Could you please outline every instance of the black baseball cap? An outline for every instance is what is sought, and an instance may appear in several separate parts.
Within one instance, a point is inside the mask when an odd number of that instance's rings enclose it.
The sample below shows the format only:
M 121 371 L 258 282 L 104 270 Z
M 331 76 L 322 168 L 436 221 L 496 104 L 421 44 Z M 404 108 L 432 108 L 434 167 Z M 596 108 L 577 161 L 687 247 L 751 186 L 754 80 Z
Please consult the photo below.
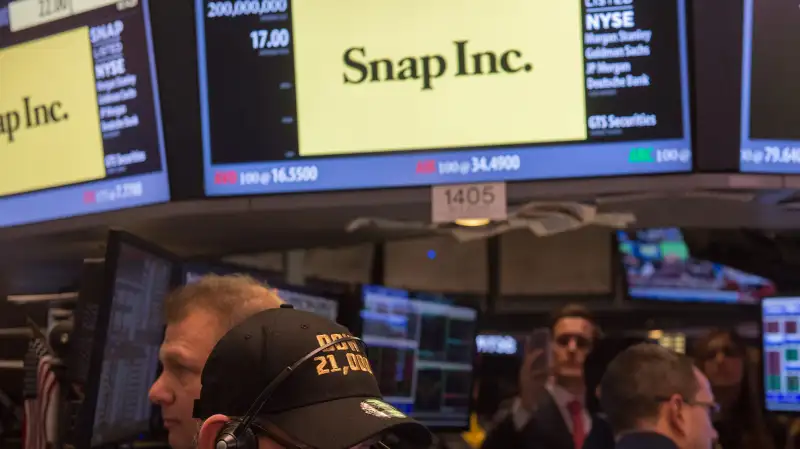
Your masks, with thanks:
M 431 433 L 422 425 L 383 401 L 377 381 L 367 360 L 364 345 L 359 341 L 342 341 L 303 363 L 281 382 L 253 421 L 257 425 L 266 422 L 278 428 L 295 440 L 317 449 L 345 449 L 386 433 L 393 434 L 396 438 L 421 447 L 431 446 Z M 329 342 L 352 336 L 348 329 L 322 316 L 285 306 L 263 311 L 249 318 L 229 331 L 212 350 L 201 375 L 202 388 L 200 397 L 194 404 L 194 418 L 205 419 L 214 414 L 221 414 L 236 418 L 245 416 L 263 389 L 282 372 L 313 351 Z

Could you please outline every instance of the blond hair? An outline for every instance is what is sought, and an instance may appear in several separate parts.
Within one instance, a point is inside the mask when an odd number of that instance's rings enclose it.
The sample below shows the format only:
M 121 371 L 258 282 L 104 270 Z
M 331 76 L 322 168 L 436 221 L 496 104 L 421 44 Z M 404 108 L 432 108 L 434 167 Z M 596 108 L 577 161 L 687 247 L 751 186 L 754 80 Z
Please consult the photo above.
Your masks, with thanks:
M 197 281 L 178 288 L 167 297 L 164 304 L 165 321 L 168 325 L 183 321 L 192 311 L 201 310 L 210 312 L 219 318 L 222 325 L 227 331 L 249 317 L 261 311 L 280 307 L 283 302 L 278 295 L 277 291 L 249 276 L 240 274 L 222 276 L 210 274 L 202 277 Z

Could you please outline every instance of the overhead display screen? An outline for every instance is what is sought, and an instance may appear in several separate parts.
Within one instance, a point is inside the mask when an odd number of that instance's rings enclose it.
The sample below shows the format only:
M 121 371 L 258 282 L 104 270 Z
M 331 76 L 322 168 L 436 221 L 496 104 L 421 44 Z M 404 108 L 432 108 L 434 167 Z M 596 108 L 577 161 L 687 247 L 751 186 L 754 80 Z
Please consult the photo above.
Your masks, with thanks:
M 230 1 L 196 0 L 206 192 L 209 196 L 405 186 L 464 182 L 541 179 L 690 171 L 691 167 L 685 0 L 516 0 L 474 5 L 455 0 L 426 1 L 310 0 L 256 0 Z
M 797 87 L 797 81 L 800 77 L 800 62 L 797 58 L 794 50 L 800 46 L 800 9 L 796 0 L 776 0 L 756 2 L 752 0 L 744 0 L 744 51 L 743 58 L 741 170 L 747 172 L 800 174 L 800 91 Z
M 19 0 L 9 3 L 0 1 L 0 164 L 0 227 L 23 224 L 167 201 L 169 196 L 147 0 Z
M 633 299 L 669 301 L 719 303 L 730 304 L 751 304 L 759 302 L 762 298 L 776 294 L 776 285 L 768 279 L 708 260 L 698 259 L 691 256 L 689 249 L 679 228 L 651 228 L 632 231 L 617 231 L 618 248 L 621 255 L 626 277 L 629 298 Z

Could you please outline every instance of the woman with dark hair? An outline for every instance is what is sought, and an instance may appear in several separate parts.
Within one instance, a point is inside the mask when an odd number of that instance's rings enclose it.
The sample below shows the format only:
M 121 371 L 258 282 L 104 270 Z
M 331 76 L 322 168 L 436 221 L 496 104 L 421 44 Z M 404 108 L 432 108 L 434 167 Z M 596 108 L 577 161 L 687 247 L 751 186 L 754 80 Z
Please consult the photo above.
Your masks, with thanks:
M 614 449 L 615 441 L 612 429 L 605 419 L 599 404 L 598 395 L 598 388 L 608 365 L 620 353 L 631 346 L 647 341 L 640 338 L 607 338 L 598 342 L 586 359 L 584 366 L 584 379 L 586 387 L 586 408 L 592 416 L 593 425 L 583 445 L 583 449 Z
M 724 449 L 780 449 L 786 447 L 787 437 L 787 428 L 768 418 L 762 411 L 759 394 L 761 390 L 757 373 L 758 365 L 748 360 L 747 347 L 744 341 L 734 330 L 713 330 L 697 342 L 692 353 L 696 365 L 707 377 L 711 385 L 714 396 L 720 405 L 720 411 L 714 418 L 714 423 L 719 435 L 719 445 Z

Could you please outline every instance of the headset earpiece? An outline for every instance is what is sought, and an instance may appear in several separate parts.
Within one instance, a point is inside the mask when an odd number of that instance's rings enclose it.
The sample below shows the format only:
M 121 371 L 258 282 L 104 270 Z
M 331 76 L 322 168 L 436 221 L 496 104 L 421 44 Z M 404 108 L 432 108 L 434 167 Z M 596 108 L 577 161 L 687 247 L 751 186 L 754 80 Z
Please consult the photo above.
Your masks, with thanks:
M 252 430 L 248 427 L 238 431 L 240 424 L 238 421 L 229 421 L 223 428 L 216 438 L 215 449 L 257 449 L 258 447 L 257 440 Z M 237 436 L 237 432 L 241 434 Z

